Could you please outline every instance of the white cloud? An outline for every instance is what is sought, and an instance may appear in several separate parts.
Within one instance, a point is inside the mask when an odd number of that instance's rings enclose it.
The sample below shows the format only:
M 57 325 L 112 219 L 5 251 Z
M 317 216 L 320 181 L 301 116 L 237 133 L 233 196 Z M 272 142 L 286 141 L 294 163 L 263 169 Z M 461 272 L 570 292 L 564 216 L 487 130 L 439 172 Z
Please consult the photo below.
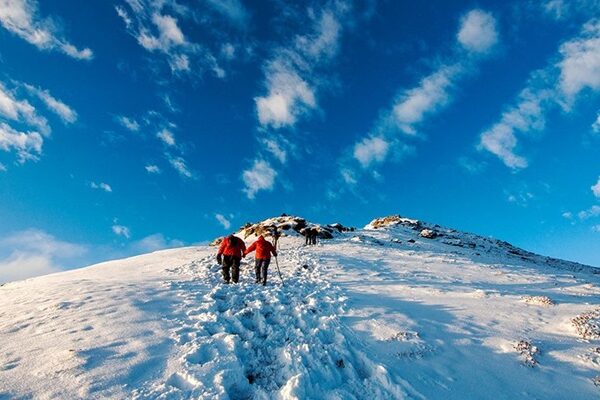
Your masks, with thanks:
M 87 248 L 77 244 L 59 240 L 53 236 L 43 231 L 35 229 L 30 229 L 13 233 L 0 240 L 0 282 L 13 281 L 60 271 L 76 262 L 87 253 Z
M 347 184 L 351 185 L 355 185 L 358 181 L 355 174 L 352 170 L 345 168 L 340 170 L 340 173 L 344 182 Z
M 23 163 L 29 160 L 37 161 L 42 153 L 44 138 L 50 135 L 51 129 L 46 118 L 39 114 L 38 110 L 26 99 L 18 97 L 19 89 L 26 88 L 25 93 L 34 96 L 43 102 L 49 110 L 55 113 L 66 123 L 73 123 L 77 117 L 76 112 L 66 104 L 50 95 L 48 91 L 24 83 L 12 81 L 15 87 L 10 91 L 4 82 L 0 82 L 0 118 L 4 118 L 8 122 L 0 122 L 0 150 L 9 152 L 16 151 L 18 162 Z M 17 128 L 10 125 L 11 121 L 25 126 Z
M 324 9 L 311 22 L 311 33 L 297 36 L 290 47 L 281 47 L 275 51 L 275 57 L 265 64 L 265 80 L 266 94 L 255 98 L 257 114 L 260 125 L 264 127 L 279 128 L 294 126 L 300 117 L 317 108 L 316 93 L 324 78 L 315 76 L 314 68 L 328 64 L 337 53 L 342 27 L 339 19 L 344 18 L 345 8 L 341 7 L 337 9 Z
M 449 92 L 453 85 L 455 79 L 465 70 L 458 64 L 452 65 L 444 65 L 439 70 L 423 79 L 418 87 L 406 91 L 396 102 L 393 106 L 392 117 L 394 122 L 400 130 L 407 134 L 416 135 L 415 126 L 423 121 L 426 115 L 433 113 L 437 111 L 449 102 L 450 98 Z
M 181 27 L 181 21 L 186 20 L 191 23 L 200 24 L 202 20 L 194 17 L 195 13 L 188 7 L 172 0 L 124 0 L 128 7 L 118 5 L 114 8 L 124 22 L 128 33 L 136 39 L 139 45 L 148 51 L 164 56 L 173 74 L 190 73 L 196 73 L 211 70 L 215 76 L 222 78 L 226 75 L 217 58 L 206 46 L 196 43 L 188 38 Z M 211 29 L 204 29 L 209 25 L 204 25 L 203 29 L 199 29 L 205 37 L 211 34 Z M 224 40 L 220 37 L 219 40 L 206 41 L 212 45 Z M 226 5 L 222 4 L 221 10 L 227 9 Z M 229 0 L 230 4 L 235 1 Z M 223 32 L 219 32 L 221 36 Z
M 244 171 L 242 177 L 246 187 L 245 187 L 244 191 L 250 199 L 255 198 L 256 193 L 261 190 L 272 190 L 277 173 L 270 165 L 267 161 L 261 160 L 255 160 L 252 167 L 248 170 Z
M 496 21 L 492 14 L 481 10 L 475 9 L 466 14 L 461 21 L 461 26 L 457 36 L 459 43 L 468 50 L 479 53 L 484 53 L 490 50 L 498 41 L 498 34 L 496 28 Z
M 274 139 L 263 139 L 262 142 L 268 152 L 272 154 L 276 158 L 283 164 L 285 164 L 287 160 L 287 151 L 281 146 L 279 142 Z
M 594 195 L 598 198 L 600 198 L 600 177 L 599 175 L 598 180 L 591 188 L 592 191 Z
M 167 145 L 170 146 L 175 146 L 176 142 L 174 136 L 172 132 L 166 129 L 162 129 L 161 131 L 157 133 L 157 137 Z
M 95 183 L 97 182 L 92 182 L 91 181 L 90 186 L 93 189 L 102 190 L 109 193 L 113 191 L 112 190 L 111 186 L 103 182 Z
M 600 114 L 599 112 L 595 121 L 592 125 L 592 131 L 595 133 L 600 133 Z
M 34 127 L 39 130 L 41 134 L 48 135 L 51 130 L 46 119 L 38 114 L 37 110 L 25 99 L 17 99 L 14 91 L 9 91 L 1 81 L 0 83 L 0 116 L 3 116 L 8 119 L 17 122 L 22 122 Z
M 534 90 L 527 87 L 519 96 L 519 101 L 516 106 L 504 112 L 500 120 L 490 128 L 481 134 L 479 148 L 484 149 L 498 156 L 508 168 L 518 169 L 527 167 L 528 161 L 523 157 L 514 153 L 517 146 L 517 139 L 515 135 L 515 131 L 527 132 L 531 130 L 542 130 L 545 125 L 545 112 L 546 104 L 552 97 L 552 91 L 546 90 Z
M 69 106 L 60 100 L 55 98 L 50 94 L 48 90 L 43 90 L 28 84 L 24 84 L 24 86 L 28 91 L 42 100 L 49 110 L 53 112 L 61 118 L 63 122 L 68 123 L 74 123 L 77 119 L 77 113 Z
M 4 164 L 0 163 L 0 172 L 6 172 L 7 170 L 6 166 Z
M 60 51 L 75 59 L 86 60 L 91 60 L 93 57 L 93 53 L 88 47 L 80 50 L 60 35 L 59 30 L 54 19 L 50 18 L 43 18 L 39 17 L 38 4 L 37 0 L 0 0 L 0 23 L 4 28 L 33 45 L 42 50 L 53 50 Z
M 128 227 L 121 225 L 116 224 L 111 227 L 114 234 L 118 236 L 122 236 L 128 239 L 131 237 L 130 230 Z
M 566 219 L 570 220 L 574 217 L 573 216 L 572 212 L 564 212 L 563 214 L 562 212 L 562 217 Z
M 215 216 L 216 220 L 222 225 L 225 230 L 229 230 L 231 227 L 231 222 L 226 217 L 221 214 L 217 213 Z
M 579 14 L 586 17 L 593 17 L 597 14 L 600 4 L 597 0 L 545 0 L 538 3 L 546 14 L 557 20 L 563 20 Z
M 430 116 L 438 112 L 451 103 L 455 86 L 462 78 L 476 72 L 476 61 L 480 61 L 482 53 L 487 53 L 498 41 L 495 19 L 492 14 L 477 9 L 469 12 L 462 19 L 457 34 L 452 56 L 442 63 L 431 73 L 422 78 L 417 86 L 403 90 L 394 98 L 390 107 L 382 111 L 370 132 L 353 146 L 353 159 L 359 162 L 364 169 L 385 161 L 391 155 L 395 155 L 398 160 L 405 154 L 414 152 L 414 148 L 396 137 L 400 132 L 410 136 L 416 136 L 419 128 Z M 345 183 L 351 183 L 357 179 L 357 174 L 345 159 L 341 164 L 340 170 Z M 465 47 L 468 52 L 461 51 Z M 347 171 L 353 171 L 350 176 Z
M 600 216 L 600 206 L 597 205 L 593 205 L 593 206 L 586 210 L 580 211 L 578 214 L 579 219 L 584 220 L 591 218 Z
M 591 227 L 592 231 L 597 232 L 595 233 L 600 233 L 600 225 L 595 225 Z
M 174 157 L 168 156 L 168 159 L 173 168 L 181 175 L 186 178 L 194 179 L 194 175 L 188 167 L 185 160 L 181 157 Z
M 0 121 L 0 150 L 9 151 L 14 150 L 17 152 L 18 162 L 23 163 L 29 160 L 37 160 L 42 151 L 43 139 L 42 135 L 35 131 L 23 132 L 15 130 L 10 126 Z
M 161 169 L 156 165 L 152 165 L 150 164 L 145 166 L 145 169 L 148 173 L 153 174 L 157 174 L 161 173 Z
M 560 51 L 562 58 L 558 65 L 560 69 L 560 75 L 559 86 L 569 102 L 573 101 L 574 97 L 578 95 L 583 89 L 588 88 L 595 90 L 600 90 L 600 21 L 596 21 L 585 24 L 581 36 L 562 45 Z
M 565 111 L 569 111 L 580 92 L 587 88 L 594 90 L 600 90 L 600 21 L 585 24 L 579 36 L 564 43 L 560 48 L 559 62 L 551 64 L 543 70 L 534 71 L 527 85 L 518 96 L 517 103 L 502 114 L 500 121 L 481 134 L 479 148 L 489 151 L 497 156 L 509 167 L 513 169 L 525 168 L 529 164 L 525 158 L 514 153 L 518 143 L 516 132 L 527 132 L 531 130 L 544 130 L 545 116 L 549 109 L 561 103 Z
M 140 124 L 135 120 L 131 118 L 124 116 L 117 116 L 116 119 L 118 123 L 128 130 L 132 132 L 138 132 L 140 128 Z
M 389 150 L 389 144 L 383 137 L 369 137 L 356 144 L 354 148 L 354 156 L 360 163 L 366 169 L 373 161 L 382 162 L 386 157 Z

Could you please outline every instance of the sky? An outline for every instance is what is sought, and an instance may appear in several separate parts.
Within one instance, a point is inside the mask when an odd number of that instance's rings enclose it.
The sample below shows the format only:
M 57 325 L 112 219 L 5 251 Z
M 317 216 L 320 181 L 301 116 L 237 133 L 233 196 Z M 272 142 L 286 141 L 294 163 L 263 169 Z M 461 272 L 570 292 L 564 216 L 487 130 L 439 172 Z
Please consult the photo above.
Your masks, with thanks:
M 86 8 L 66 0 L 0 0 L 0 281 L 9 281 L 164 248 L 208 242 L 249 222 L 285 213 L 303 216 L 312 221 L 362 227 L 375 217 L 397 214 L 501 239 L 537 253 L 600 266 L 600 0 L 431 1 L 417 2 L 382 0 L 293 1 L 273 0 L 99 0 L 86 2 Z

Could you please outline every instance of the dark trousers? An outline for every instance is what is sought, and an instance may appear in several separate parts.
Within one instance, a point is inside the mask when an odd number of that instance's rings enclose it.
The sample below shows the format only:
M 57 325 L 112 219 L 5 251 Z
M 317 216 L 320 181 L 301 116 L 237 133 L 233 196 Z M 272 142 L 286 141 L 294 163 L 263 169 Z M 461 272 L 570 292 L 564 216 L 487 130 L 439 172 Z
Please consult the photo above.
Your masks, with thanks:
M 223 256 L 222 269 L 223 278 L 226 283 L 229 283 L 231 279 L 234 283 L 238 283 L 239 279 L 239 273 L 241 258 L 239 257 L 225 255 Z M 229 274 L 231 269 L 231 275 Z
M 270 259 L 256 259 L 255 261 L 256 283 L 261 283 L 266 286 L 267 278 L 267 273 L 268 267 L 270 263 Z

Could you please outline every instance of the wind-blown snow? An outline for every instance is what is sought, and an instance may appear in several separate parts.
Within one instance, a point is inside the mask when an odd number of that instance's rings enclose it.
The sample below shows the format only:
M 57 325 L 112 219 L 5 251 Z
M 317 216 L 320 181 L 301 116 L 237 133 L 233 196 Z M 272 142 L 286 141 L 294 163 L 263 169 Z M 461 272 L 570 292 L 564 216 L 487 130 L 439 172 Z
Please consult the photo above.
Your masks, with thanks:
M 537 256 L 496 241 L 440 229 L 437 239 L 421 238 L 418 228 L 401 225 L 344 233 L 317 246 L 302 247 L 302 237 L 282 237 L 279 262 L 286 285 L 282 287 L 273 261 L 267 287 L 253 284 L 253 268 L 244 262 L 239 285 L 223 285 L 214 257 L 215 249 L 203 246 L 169 250 L 0 286 L 0 398 L 277 399 L 380 399 L 431 398 L 436 399 L 597 398 L 600 390 L 593 382 L 600 373 L 600 354 L 597 339 L 582 337 L 572 319 L 599 309 L 600 279 L 593 268 Z

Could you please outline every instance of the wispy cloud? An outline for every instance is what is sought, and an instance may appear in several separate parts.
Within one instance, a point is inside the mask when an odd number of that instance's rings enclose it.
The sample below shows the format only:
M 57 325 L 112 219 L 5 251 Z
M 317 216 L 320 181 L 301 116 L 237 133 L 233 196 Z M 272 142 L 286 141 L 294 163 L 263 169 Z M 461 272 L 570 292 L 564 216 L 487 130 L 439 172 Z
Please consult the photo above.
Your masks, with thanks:
M 368 167 L 371 163 L 376 161 L 381 162 L 386 158 L 389 150 L 389 143 L 381 137 L 369 137 L 356 144 L 354 148 L 354 156 L 364 168 Z
M 116 12 L 122 19 L 129 34 L 135 38 L 139 45 L 151 53 L 162 55 L 166 60 L 173 74 L 200 74 L 207 70 L 212 71 L 213 75 L 219 78 L 225 78 L 226 72 L 220 61 L 232 61 L 220 53 L 220 49 L 210 49 L 217 43 L 222 43 L 224 39 L 232 34 L 225 29 L 212 33 L 217 29 L 213 20 L 202 24 L 206 18 L 196 17 L 199 12 L 204 13 L 208 10 L 213 10 L 222 15 L 234 25 L 240 27 L 245 26 L 249 16 L 240 0 L 227 0 L 223 1 L 207 0 L 198 1 L 195 7 L 189 7 L 174 0 L 124 0 L 122 4 L 115 7 Z M 192 39 L 190 33 L 196 30 L 202 31 L 203 44 Z M 186 32 L 183 27 L 183 21 L 191 26 Z M 204 9 L 196 10 L 198 5 L 205 5 Z M 219 40 L 205 40 L 213 37 L 219 37 Z
M 593 132 L 596 133 L 600 133 L 600 112 L 599 112 L 595 121 L 594 122 L 591 127 Z
M 342 30 L 342 20 L 349 8 L 344 2 L 337 2 L 331 7 L 327 7 L 316 11 L 311 15 L 309 24 L 310 32 L 296 36 L 290 45 L 277 48 L 274 52 L 274 57 L 267 62 L 264 68 L 265 72 L 265 84 L 266 94 L 255 98 L 257 115 L 260 125 L 276 129 L 287 127 L 293 127 L 301 117 L 318 108 L 317 95 L 319 88 L 324 81 L 324 77 L 315 75 L 315 70 L 331 62 L 337 53 Z
M 128 130 L 132 132 L 138 132 L 140 129 L 140 125 L 135 119 L 124 116 L 116 116 L 116 121 L 122 126 Z
M 222 225 L 225 230 L 229 230 L 231 228 L 231 224 L 230 220 L 223 215 L 218 213 L 215 215 L 216 220 Z
M 17 161 L 21 164 L 30 160 L 37 161 L 41 155 L 44 141 L 51 133 L 51 128 L 48 121 L 29 100 L 39 100 L 52 112 L 56 114 L 67 124 L 75 122 L 78 114 L 68 105 L 52 96 L 47 90 L 41 89 L 25 83 L 12 81 L 13 87 L 9 89 L 6 83 L 0 82 L 0 117 L 6 121 L 0 122 L 0 150 L 9 152 L 15 151 L 17 155 Z M 11 124 L 17 123 L 18 128 Z M 28 94 L 28 99 L 22 96 Z
M 94 57 L 92 50 L 88 48 L 79 49 L 60 34 L 60 30 L 54 18 L 44 18 L 39 15 L 39 9 L 37 0 L 0 0 L 0 23 L 4 28 L 28 42 L 41 50 L 50 50 L 59 51 L 73 58 L 83 60 L 90 60 Z
M 600 21 L 587 22 L 583 27 L 580 35 L 564 43 L 560 47 L 557 61 L 552 61 L 545 69 L 534 71 L 527 85 L 520 93 L 515 104 L 509 107 L 501 116 L 499 121 L 490 128 L 481 133 L 479 148 L 490 152 L 500 158 L 510 169 L 518 169 L 528 167 L 528 162 L 525 157 L 515 154 L 518 143 L 517 132 L 527 132 L 531 130 L 543 130 L 545 126 L 545 118 L 548 111 L 554 107 L 561 106 L 565 112 L 569 112 L 580 94 L 587 89 L 594 91 L 600 90 Z
M 244 192 L 246 193 L 249 199 L 255 199 L 256 193 L 262 190 L 272 190 L 277 173 L 266 160 L 255 160 L 251 168 L 243 172 L 242 176 L 245 186 Z
M 116 224 L 111 226 L 112 230 L 115 235 L 124 237 L 128 239 L 131 237 L 130 229 L 123 225 L 121 225 Z
M 595 196 L 600 199 L 600 177 L 599 175 L 598 180 L 591 188 L 592 191 Z
M 48 90 L 44 90 L 33 86 L 28 84 L 23 84 L 26 89 L 32 94 L 39 98 L 45 104 L 48 109 L 60 117 L 64 123 L 71 124 L 77 121 L 77 114 L 74 109 L 60 100 L 52 96 Z
M 591 218 L 600 216 L 600 206 L 596 205 L 592 205 L 589 209 L 581 211 L 577 214 L 579 218 L 579 219 L 584 220 Z
M 91 181 L 90 186 L 92 189 L 100 190 L 104 191 L 108 193 L 112 192 L 112 190 L 111 186 L 103 182 L 95 183 L 97 182 L 92 182 Z
M 153 174 L 157 174 L 161 173 L 161 169 L 156 165 L 150 164 L 145 166 L 145 169 L 148 173 Z
M 352 146 L 349 158 L 346 154 L 340 163 L 340 169 L 343 183 L 351 186 L 357 183 L 364 172 L 386 161 L 392 156 L 395 160 L 399 160 L 415 151 L 414 146 L 406 143 L 406 137 L 418 136 L 419 131 L 427 120 L 453 102 L 455 89 L 459 82 L 477 71 L 477 62 L 488 56 L 499 42 L 499 35 L 495 18 L 491 13 L 479 9 L 475 9 L 468 12 L 461 18 L 455 40 L 450 49 L 452 54 L 439 64 L 435 70 L 422 78 L 416 86 L 400 90 L 389 106 L 381 110 L 372 128 Z M 360 168 L 356 168 L 356 162 Z
M 0 163 L 0 172 L 6 172 L 7 170 L 6 166 L 4 164 Z
M 186 161 L 182 157 L 176 156 L 167 155 L 167 158 L 172 167 L 182 176 L 189 179 L 194 179 L 195 177 L 194 173 L 188 168 Z
M 157 137 L 164 143 L 168 146 L 176 146 L 176 143 L 174 135 L 172 132 L 166 129 L 163 129 L 157 133 Z

